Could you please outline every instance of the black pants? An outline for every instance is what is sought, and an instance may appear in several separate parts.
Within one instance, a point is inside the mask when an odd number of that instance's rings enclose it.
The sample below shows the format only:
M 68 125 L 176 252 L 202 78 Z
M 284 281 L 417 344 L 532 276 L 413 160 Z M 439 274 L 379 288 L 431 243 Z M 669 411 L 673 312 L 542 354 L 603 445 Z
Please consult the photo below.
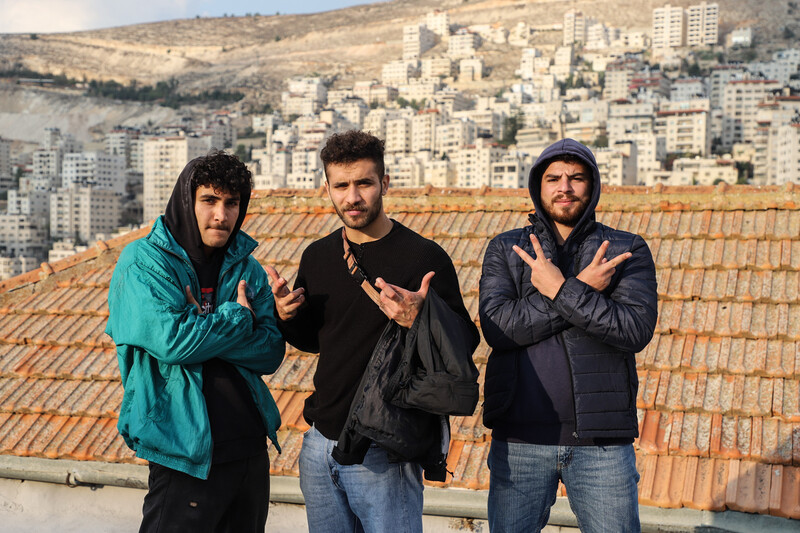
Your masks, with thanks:
M 212 465 L 208 479 L 203 480 L 154 463 L 150 463 L 149 490 L 144 500 L 142 522 L 139 533 L 195 532 L 224 533 L 264 533 L 269 503 L 269 454 L 265 451 L 257 455 L 246 459 Z

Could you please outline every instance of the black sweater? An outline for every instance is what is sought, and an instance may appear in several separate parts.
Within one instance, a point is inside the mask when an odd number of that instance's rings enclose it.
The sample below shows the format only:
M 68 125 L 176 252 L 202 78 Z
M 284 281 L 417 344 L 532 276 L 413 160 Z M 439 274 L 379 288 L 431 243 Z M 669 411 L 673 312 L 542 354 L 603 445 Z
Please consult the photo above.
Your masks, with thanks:
M 313 423 L 324 436 L 332 440 L 339 438 L 355 393 L 372 351 L 389 320 L 349 274 L 344 260 L 341 230 L 338 230 L 308 246 L 302 256 L 295 286 L 305 288 L 307 301 L 295 319 L 278 322 L 286 341 L 302 351 L 320 354 L 314 380 L 315 392 L 306 400 L 304 416 L 308 423 Z M 477 330 L 464 307 L 455 270 L 449 257 L 439 245 L 422 237 L 395 221 L 393 229 L 384 238 L 361 245 L 350 243 L 359 264 L 373 283 L 378 276 L 387 282 L 412 291 L 418 290 L 423 276 L 430 271 L 437 272 L 430 284 L 441 298 L 470 324 L 477 337 Z

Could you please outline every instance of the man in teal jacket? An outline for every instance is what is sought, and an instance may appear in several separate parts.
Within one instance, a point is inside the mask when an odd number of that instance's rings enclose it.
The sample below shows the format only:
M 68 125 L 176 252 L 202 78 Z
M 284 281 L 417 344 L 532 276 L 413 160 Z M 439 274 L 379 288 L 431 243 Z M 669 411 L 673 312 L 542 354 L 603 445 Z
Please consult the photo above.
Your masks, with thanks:
M 267 518 L 269 489 L 269 461 L 267 453 L 267 436 L 278 447 L 276 434 L 281 415 L 260 375 L 275 372 L 284 357 L 285 344 L 275 324 L 273 295 L 263 268 L 251 254 L 258 243 L 240 230 L 250 198 L 251 174 L 238 159 L 221 151 L 190 161 L 178 179 L 164 215 L 157 219 L 149 235 L 128 245 L 121 253 L 109 287 L 109 319 L 106 331 L 116 343 L 124 394 L 117 426 L 127 445 L 150 464 L 149 489 L 144 501 L 141 531 L 210 531 L 263 532 Z

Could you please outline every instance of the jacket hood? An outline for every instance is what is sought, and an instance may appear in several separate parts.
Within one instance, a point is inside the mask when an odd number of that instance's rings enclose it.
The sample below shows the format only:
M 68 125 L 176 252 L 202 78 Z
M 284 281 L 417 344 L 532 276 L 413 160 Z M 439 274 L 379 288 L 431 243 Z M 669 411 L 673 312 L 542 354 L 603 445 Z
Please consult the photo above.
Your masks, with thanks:
M 531 223 L 537 218 L 544 222 L 546 227 L 552 231 L 552 221 L 542 208 L 540 191 L 542 175 L 549 165 L 551 159 L 557 156 L 570 155 L 579 158 L 592 172 L 592 194 L 588 205 L 581 218 L 571 233 L 570 237 L 580 232 L 584 227 L 595 219 L 594 213 L 599 200 L 601 187 L 598 167 L 593 154 L 588 147 L 572 139 L 567 138 L 556 142 L 545 149 L 540 155 L 530 171 L 528 184 L 529 192 L 535 208 L 535 213 L 530 215 Z
M 191 260 L 196 266 L 211 263 L 220 263 L 225 252 L 234 240 L 239 232 L 247 212 L 251 192 L 249 188 L 241 193 L 238 218 L 227 242 L 224 246 L 214 252 L 210 258 L 206 258 L 195 212 L 194 205 L 195 199 L 191 181 L 195 168 L 202 158 L 196 158 L 189 162 L 184 168 L 179 176 L 167 205 L 165 213 L 165 223 L 169 231 L 178 244 L 184 249 Z

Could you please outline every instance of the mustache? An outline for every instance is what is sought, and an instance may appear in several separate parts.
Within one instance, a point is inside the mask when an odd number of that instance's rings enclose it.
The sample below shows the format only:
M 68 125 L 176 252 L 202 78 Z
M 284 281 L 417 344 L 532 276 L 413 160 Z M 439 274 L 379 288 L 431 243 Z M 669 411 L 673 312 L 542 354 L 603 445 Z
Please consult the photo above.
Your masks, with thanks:
M 359 204 L 344 204 L 342 207 L 342 211 L 358 211 L 363 212 L 367 210 L 366 206 L 362 203 L 357 203 Z
M 578 197 L 574 195 L 568 194 L 562 194 L 553 198 L 553 202 L 565 200 L 574 201 L 580 201 Z
M 229 230 L 231 229 L 229 225 L 223 224 L 219 225 L 209 225 L 208 227 L 209 229 L 230 231 Z

